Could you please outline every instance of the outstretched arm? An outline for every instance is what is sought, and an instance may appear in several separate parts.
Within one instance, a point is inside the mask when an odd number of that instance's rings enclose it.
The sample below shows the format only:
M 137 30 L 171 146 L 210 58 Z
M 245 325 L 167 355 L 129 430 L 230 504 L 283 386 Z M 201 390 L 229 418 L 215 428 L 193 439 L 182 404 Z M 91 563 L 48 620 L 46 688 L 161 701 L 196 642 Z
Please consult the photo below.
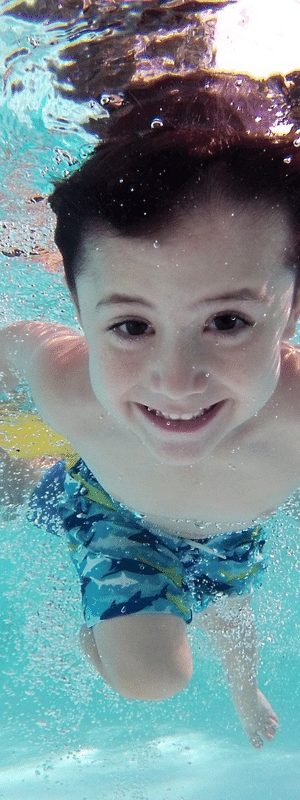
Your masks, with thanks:
M 253 746 L 259 749 L 263 744 L 263 738 L 271 740 L 275 734 L 278 726 L 278 719 L 270 704 L 258 688 L 257 678 L 258 660 L 257 638 L 255 629 L 253 612 L 248 598 L 236 596 L 222 598 L 219 602 L 210 604 L 206 610 L 196 617 L 196 624 L 208 637 L 213 650 L 224 669 L 231 696 L 244 728 Z
M 29 384 L 34 401 L 41 414 L 51 421 L 55 430 L 57 419 L 59 426 L 60 420 L 56 412 L 62 390 L 66 383 L 66 376 L 71 365 L 78 363 L 81 354 L 86 351 L 85 339 L 70 328 L 59 325 L 35 322 L 19 322 L 0 330 L 0 395 L 4 392 L 10 392 L 26 380 Z M 0 415 L 1 428 L 0 469 L 0 507 L 5 507 L 4 516 L 13 513 L 13 509 L 22 503 L 39 480 L 42 474 L 42 468 L 46 466 L 45 460 L 41 462 L 41 456 L 51 454 L 56 460 L 61 454 L 69 451 L 70 446 L 60 436 L 59 438 L 36 417 L 18 409 L 18 395 L 11 403 L 12 409 L 6 401 L 1 404 Z M 42 449 L 49 435 L 49 449 Z M 16 455 L 16 448 L 18 458 L 11 459 L 10 455 Z

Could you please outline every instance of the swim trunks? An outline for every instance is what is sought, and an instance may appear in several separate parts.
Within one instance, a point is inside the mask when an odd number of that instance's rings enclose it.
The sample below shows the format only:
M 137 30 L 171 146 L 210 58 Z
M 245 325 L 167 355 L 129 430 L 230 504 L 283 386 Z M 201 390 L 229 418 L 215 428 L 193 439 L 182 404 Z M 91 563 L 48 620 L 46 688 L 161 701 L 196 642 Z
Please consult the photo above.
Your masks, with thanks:
M 208 539 L 190 540 L 147 528 L 143 523 L 143 518 L 111 498 L 100 485 L 84 462 L 76 456 L 67 470 L 64 462 L 60 461 L 45 474 L 31 496 L 29 516 L 36 524 L 55 534 L 66 535 L 71 557 L 80 576 L 83 609 L 86 625 L 91 628 L 102 620 L 133 613 L 170 613 L 180 616 L 189 624 L 192 620 L 192 610 L 201 611 L 212 601 L 223 595 L 250 594 L 255 581 L 260 582 L 261 574 L 266 565 L 262 552 L 265 541 L 263 530 L 259 525 L 244 531 L 220 535 Z

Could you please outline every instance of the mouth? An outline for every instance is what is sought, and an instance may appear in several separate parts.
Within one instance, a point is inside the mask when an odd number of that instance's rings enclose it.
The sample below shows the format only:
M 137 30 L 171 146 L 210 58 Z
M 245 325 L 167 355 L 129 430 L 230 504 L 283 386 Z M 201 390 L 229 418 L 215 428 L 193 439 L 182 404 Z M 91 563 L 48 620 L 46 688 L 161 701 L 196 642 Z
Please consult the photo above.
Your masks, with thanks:
M 222 400 L 212 405 L 197 412 L 180 415 L 163 413 L 162 411 L 145 406 L 146 405 L 136 404 L 143 414 L 152 424 L 161 429 L 171 433 L 192 433 L 204 427 L 208 422 L 214 418 L 226 401 Z

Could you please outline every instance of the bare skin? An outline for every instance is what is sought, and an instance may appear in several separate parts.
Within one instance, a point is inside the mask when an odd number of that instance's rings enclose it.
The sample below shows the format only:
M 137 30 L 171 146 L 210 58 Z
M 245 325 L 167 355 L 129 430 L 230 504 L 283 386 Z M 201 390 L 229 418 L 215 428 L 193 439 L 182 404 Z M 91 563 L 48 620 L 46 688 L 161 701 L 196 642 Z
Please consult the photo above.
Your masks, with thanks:
M 248 599 L 240 598 L 231 598 L 230 602 L 220 605 L 211 604 L 205 612 L 197 616 L 196 621 L 197 625 L 209 638 L 213 651 L 223 667 L 232 699 L 244 729 L 253 747 L 259 750 L 263 745 L 263 739 L 271 742 L 278 729 L 278 718 L 271 705 L 262 692 L 258 689 L 257 680 L 258 652 L 253 613 Z
M 186 218 L 173 230 L 159 232 L 158 247 L 153 248 L 153 237 L 138 239 L 102 236 L 94 226 L 86 235 L 81 256 L 86 268 L 77 280 L 77 310 L 85 336 L 59 325 L 22 322 L 0 331 L 0 370 L 5 388 L 13 388 L 25 376 L 40 414 L 51 427 L 71 443 L 109 494 L 143 516 L 145 524 L 190 539 L 244 529 L 276 509 L 300 484 L 300 351 L 287 341 L 293 336 L 300 309 L 300 297 L 294 293 L 294 272 L 282 264 L 291 239 L 283 212 L 240 208 L 239 213 L 205 207 Z M 104 679 L 125 697 L 156 700 L 175 694 L 190 683 L 192 667 L 185 622 L 174 615 L 130 615 L 100 622 L 90 634 L 82 635 L 83 647 Z M 224 667 L 232 699 L 252 744 L 256 747 L 273 737 L 278 724 L 276 714 L 257 687 L 257 652 L 255 632 L 247 604 L 236 607 L 224 600 L 223 612 L 213 606 L 197 620 Z
M 209 639 L 212 650 L 223 666 L 232 700 L 249 741 L 254 748 L 259 749 L 263 746 L 263 740 L 271 741 L 278 730 L 278 718 L 271 705 L 262 692 L 258 689 L 256 676 L 258 656 L 252 610 L 248 601 L 240 598 L 231 598 L 230 602 L 223 604 L 222 611 L 213 605 L 196 617 L 196 624 Z M 124 687 L 124 661 L 121 666 L 123 685 L 121 693 L 126 697 L 147 700 L 161 700 L 178 692 L 188 684 L 192 671 L 192 658 L 186 633 L 178 626 L 183 639 L 176 644 L 176 653 L 181 655 L 182 675 L 173 682 L 168 674 L 166 684 L 162 679 L 164 668 L 162 657 L 162 648 L 154 649 L 160 661 L 156 666 L 151 662 L 151 677 L 150 681 L 146 670 L 139 671 L 138 678 L 132 667 L 130 672 L 131 686 Z M 116 664 L 117 654 L 120 649 L 119 631 L 114 621 L 105 623 L 105 631 L 101 622 L 95 629 L 89 629 L 83 624 L 80 633 L 80 640 L 82 648 L 88 660 L 110 686 L 120 692 L 120 678 L 116 674 Z M 145 621 L 150 623 L 150 647 L 154 638 L 158 642 L 157 632 L 162 624 L 165 649 L 167 623 L 171 622 L 173 646 L 178 619 L 167 619 L 162 623 L 159 619 L 160 615 L 132 615 L 126 619 L 129 625 L 133 622 L 135 629 L 134 642 L 139 641 L 139 628 L 143 633 L 142 644 L 138 654 L 134 650 L 134 661 L 141 664 L 147 649 L 144 638 L 145 628 Z M 130 662 L 133 636 L 128 629 L 126 633 L 129 651 L 127 655 L 127 668 L 130 668 Z M 154 689 L 153 674 L 155 666 L 160 679 L 159 687 Z M 169 664 L 174 660 L 171 647 L 166 657 Z M 153 638 L 153 625 L 157 626 L 155 635 Z

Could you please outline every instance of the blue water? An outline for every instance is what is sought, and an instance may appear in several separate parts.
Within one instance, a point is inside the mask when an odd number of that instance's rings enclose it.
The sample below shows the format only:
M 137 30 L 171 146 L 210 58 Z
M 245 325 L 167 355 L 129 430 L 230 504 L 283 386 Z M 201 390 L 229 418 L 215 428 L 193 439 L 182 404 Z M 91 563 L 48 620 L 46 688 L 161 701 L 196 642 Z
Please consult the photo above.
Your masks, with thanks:
M 2 530 L 4 562 L 2 576 L 4 595 L 1 611 L 1 629 L 3 633 L 3 699 L 2 704 L 0 797 L 18 800 L 49 797 L 79 800 L 94 798 L 151 800 L 204 800 L 207 795 L 214 800 L 251 800 L 263 797 L 275 800 L 298 800 L 300 783 L 299 686 L 300 653 L 299 638 L 298 526 L 286 512 L 281 511 L 273 524 L 270 566 L 262 589 L 256 593 L 255 604 L 261 652 L 260 684 L 280 715 L 281 728 L 274 742 L 259 752 L 252 750 L 245 739 L 228 697 L 220 669 L 211 659 L 205 641 L 196 630 L 190 632 L 196 669 L 191 685 L 177 697 L 158 704 L 125 701 L 105 686 L 87 663 L 79 648 L 78 631 L 81 624 L 79 589 L 63 543 L 58 539 L 48 539 L 21 517 Z
M 212 659 L 205 641 L 197 630 L 190 630 L 196 670 L 189 688 L 178 696 L 158 704 L 123 700 L 104 685 L 87 663 L 79 647 L 78 632 L 82 621 L 79 588 L 63 542 L 57 538 L 50 539 L 29 524 L 21 507 L 16 517 L 1 522 L 1 573 L 2 597 L 0 609 L 1 654 L 0 798 L 11 800 L 191 800 L 300 800 L 299 676 L 300 672 L 299 526 L 300 512 L 298 497 L 293 497 L 270 523 L 270 567 L 254 600 L 261 654 L 260 686 L 274 706 L 282 723 L 277 737 L 259 753 L 250 748 L 229 699 L 220 668 Z M 2 55 L 1 72 L 3 83 L 0 135 L 1 164 L 0 255 L 0 325 L 22 318 L 49 319 L 76 326 L 74 312 L 65 290 L 52 241 L 54 220 L 42 199 L 50 189 L 52 177 L 68 173 L 88 151 L 95 140 L 80 124 L 90 109 L 87 98 L 81 105 L 58 97 L 47 65 L 70 35 L 70 26 L 30 22 L 3 15 L 1 22 Z

